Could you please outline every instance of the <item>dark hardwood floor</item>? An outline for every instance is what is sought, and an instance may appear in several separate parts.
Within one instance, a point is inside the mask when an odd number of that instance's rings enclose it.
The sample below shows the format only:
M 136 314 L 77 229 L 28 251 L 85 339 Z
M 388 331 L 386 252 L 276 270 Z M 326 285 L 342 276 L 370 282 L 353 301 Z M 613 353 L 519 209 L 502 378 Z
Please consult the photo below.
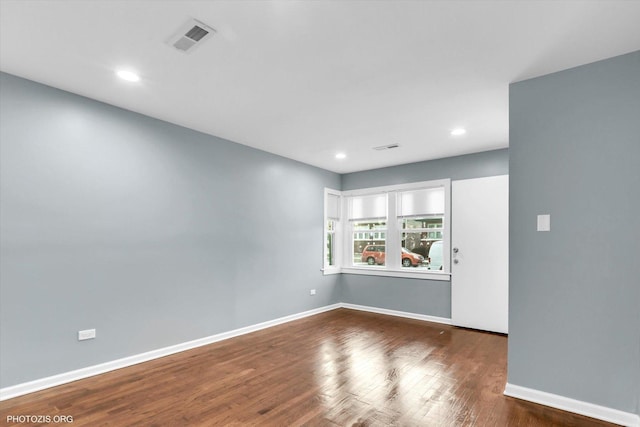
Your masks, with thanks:
M 467 330 L 449 326 L 344 309 L 339 309 L 221 342 L 9 400 L 0 402 L 0 425 L 42 425 L 7 422 L 7 416 L 30 415 L 73 416 L 73 426 L 334 426 L 605 426 L 611 424 L 503 396 L 506 377 L 507 338 L 501 335 Z

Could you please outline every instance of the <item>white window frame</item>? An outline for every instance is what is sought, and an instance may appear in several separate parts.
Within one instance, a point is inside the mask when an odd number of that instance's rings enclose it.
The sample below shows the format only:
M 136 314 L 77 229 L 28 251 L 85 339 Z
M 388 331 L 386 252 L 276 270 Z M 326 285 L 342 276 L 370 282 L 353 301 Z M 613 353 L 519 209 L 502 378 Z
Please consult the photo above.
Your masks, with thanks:
M 342 207 L 343 201 L 342 192 L 338 190 L 328 188 L 324 188 L 324 193 L 323 238 L 323 255 L 322 270 L 325 275 L 341 273 L 341 269 L 342 235 Z M 328 228 L 328 222 L 330 219 L 334 221 L 333 240 L 333 265 L 328 265 L 327 260 L 328 252 L 327 248 L 328 244 L 327 239 L 327 235 L 330 231 Z M 339 201 L 340 211 L 339 218 L 331 218 L 328 212 L 329 203 L 328 202 L 330 195 L 337 196 Z
M 435 180 L 352 190 L 339 192 L 334 190 L 325 189 L 325 231 L 323 260 L 326 260 L 326 195 L 329 190 L 333 195 L 340 194 L 341 206 L 341 214 L 336 229 L 334 244 L 337 251 L 334 261 L 335 265 L 328 269 L 326 265 L 324 269 L 325 274 L 341 273 L 412 278 L 449 281 L 451 276 L 450 261 L 451 233 L 451 179 L 446 179 Z M 443 250 L 443 271 L 425 270 L 417 271 L 401 266 L 401 234 L 408 231 L 401 229 L 401 219 L 397 214 L 396 206 L 398 193 L 405 191 L 440 187 L 444 189 L 445 205 L 442 229 L 433 230 L 442 232 Z M 363 196 L 387 193 L 386 246 L 386 261 L 384 266 L 353 266 L 353 247 L 352 238 L 354 232 L 350 223 L 347 219 L 349 216 L 347 200 L 351 197 Z

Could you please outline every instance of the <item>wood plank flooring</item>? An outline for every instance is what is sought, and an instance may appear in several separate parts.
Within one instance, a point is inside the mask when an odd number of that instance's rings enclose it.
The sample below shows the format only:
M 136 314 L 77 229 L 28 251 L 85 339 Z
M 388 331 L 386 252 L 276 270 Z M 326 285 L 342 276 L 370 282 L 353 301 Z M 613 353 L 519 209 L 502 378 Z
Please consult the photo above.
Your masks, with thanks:
M 185 352 L 5 401 L 0 402 L 0 425 L 43 425 L 7 421 L 7 416 L 32 415 L 73 416 L 73 426 L 451 426 L 606 426 L 611 424 L 507 397 L 502 394 L 506 380 L 507 337 L 501 335 L 468 330 L 432 323 L 343 309 L 339 309 Z

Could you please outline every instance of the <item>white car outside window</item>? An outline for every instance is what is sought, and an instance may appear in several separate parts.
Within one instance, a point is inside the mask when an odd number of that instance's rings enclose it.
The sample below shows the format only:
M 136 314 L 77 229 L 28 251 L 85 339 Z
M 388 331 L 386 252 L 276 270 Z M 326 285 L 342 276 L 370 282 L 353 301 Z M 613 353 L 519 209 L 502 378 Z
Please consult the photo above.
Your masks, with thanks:
M 430 247 L 428 256 L 430 260 L 429 267 L 430 270 L 443 270 L 443 241 L 434 241 Z

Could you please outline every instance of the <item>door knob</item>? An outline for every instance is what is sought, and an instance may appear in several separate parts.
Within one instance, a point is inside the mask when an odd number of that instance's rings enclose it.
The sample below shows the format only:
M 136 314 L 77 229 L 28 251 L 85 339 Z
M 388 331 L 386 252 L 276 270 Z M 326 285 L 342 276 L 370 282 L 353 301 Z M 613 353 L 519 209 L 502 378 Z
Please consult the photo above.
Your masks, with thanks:
M 457 259 L 455 259 L 453 260 L 454 264 L 458 264 L 459 262 L 459 260 Z
M 453 253 L 458 253 L 459 251 L 460 250 L 456 247 L 454 248 L 453 249 Z

